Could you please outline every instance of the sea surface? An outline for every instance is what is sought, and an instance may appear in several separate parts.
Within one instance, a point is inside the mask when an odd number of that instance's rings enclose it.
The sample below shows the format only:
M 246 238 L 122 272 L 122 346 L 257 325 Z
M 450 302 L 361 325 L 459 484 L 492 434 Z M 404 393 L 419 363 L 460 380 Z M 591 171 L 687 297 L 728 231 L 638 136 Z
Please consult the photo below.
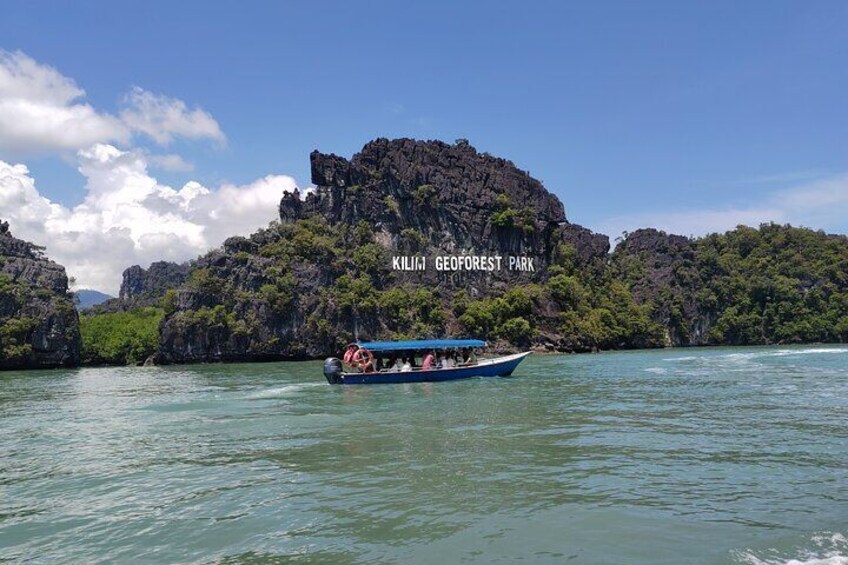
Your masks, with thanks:
M 0 561 L 36 563 L 489 563 L 660 564 L 712 563 L 838 565 L 848 561 L 848 346 L 677 349 L 585 355 L 532 355 L 512 377 L 414 385 L 328 386 L 318 362 L 95 369 L 0 373 Z

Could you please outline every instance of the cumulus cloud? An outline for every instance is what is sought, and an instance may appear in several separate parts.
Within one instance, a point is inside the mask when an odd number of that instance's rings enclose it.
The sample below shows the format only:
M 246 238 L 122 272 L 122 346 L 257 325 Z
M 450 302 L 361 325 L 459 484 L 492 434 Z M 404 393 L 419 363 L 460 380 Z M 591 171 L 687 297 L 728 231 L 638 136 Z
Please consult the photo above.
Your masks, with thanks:
M 20 152 L 41 152 L 73 150 L 102 141 L 128 141 L 130 134 L 129 128 L 116 117 L 97 111 L 89 105 L 80 101 L 86 94 L 72 79 L 64 76 L 52 67 L 40 64 L 21 52 L 10 53 L 0 50 L 0 148 Z
M 152 93 L 136 86 L 124 97 L 123 108 L 118 116 L 96 109 L 84 102 L 85 92 L 74 80 L 63 75 L 53 67 L 38 62 L 21 52 L 7 52 L 0 49 L 0 149 L 20 154 L 49 153 L 74 151 L 86 148 L 96 143 L 129 143 L 134 133 L 146 135 L 161 145 L 167 145 L 178 137 L 190 139 L 209 139 L 223 144 L 226 139 L 217 121 L 207 112 L 200 108 L 191 109 L 182 100 Z
M 70 276 L 76 277 L 78 288 L 92 288 L 116 294 L 120 284 L 122 270 L 133 264 L 147 265 L 156 260 L 185 261 L 221 244 L 225 238 L 234 235 L 247 235 L 276 218 L 278 204 L 282 194 L 296 189 L 295 180 L 288 176 L 270 175 L 245 185 L 227 184 L 211 189 L 193 181 L 178 189 L 161 184 L 149 174 L 146 157 L 142 151 L 124 151 L 107 144 L 98 144 L 78 152 L 79 171 L 86 179 L 86 198 L 78 206 L 67 208 L 40 195 L 27 166 L 0 161 L 0 217 L 9 221 L 13 233 L 18 237 L 46 246 L 48 256 L 66 267 Z
M 697 236 L 726 231 L 740 225 L 756 226 L 768 222 L 785 223 L 845 233 L 848 228 L 848 173 L 822 178 L 790 188 L 774 191 L 759 204 L 745 207 L 687 210 L 672 210 L 619 216 L 606 219 L 596 226 L 596 230 L 616 237 L 625 231 L 632 231 L 645 227 L 653 227 L 672 233 Z
M 223 143 L 226 139 L 216 120 L 207 112 L 199 108 L 189 109 L 185 103 L 181 100 L 150 92 L 138 87 L 134 87 L 125 98 L 126 108 L 119 113 L 122 121 L 133 130 L 144 133 L 161 145 L 166 145 L 172 142 L 175 136 L 191 139 L 210 139 Z
M 230 235 L 246 235 L 275 218 L 282 193 L 296 189 L 292 177 L 270 175 L 245 185 L 224 184 L 213 189 L 192 181 L 177 189 L 161 184 L 148 170 L 193 171 L 193 165 L 176 154 L 156 154 L 144 149 L 120 149 L 115 145 L 128 146 L 139 136 L 146 136 L 161 146 L 169 144 L 177 138 L 212 140 L 222 145 L 227 140 L 217 121 L 200 107 L 189 107 L 184 101 L 135 87 L 123 98 L 117 115 L 93 108 L 85 99 L 85 91 L 72 79 L 20 52 L 0 51 L 0 149 L 14 155 L 54 153 L 75 157 L 79 171 L 86 180 L 86 196 L 81 204 L 70 208 L 41 196 L 27 166 L 0 160 L 0 218 L 8 220 L 15 235 L 47 247 L 48 256 L 64 265 L 80 286 L 117 293 L 123 269 L 133 264 L 146 265 L 155 260 L 185 261 L 219 245 Z

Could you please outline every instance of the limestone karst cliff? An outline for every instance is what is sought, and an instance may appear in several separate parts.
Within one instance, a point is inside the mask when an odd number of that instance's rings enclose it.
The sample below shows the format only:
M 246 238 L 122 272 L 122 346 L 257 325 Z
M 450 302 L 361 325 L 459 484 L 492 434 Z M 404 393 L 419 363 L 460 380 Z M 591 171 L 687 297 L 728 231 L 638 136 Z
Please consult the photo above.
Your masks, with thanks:
M 848 337 L 848 239 L 801 228 L 768 224 L 695 239 L 672 235 L 648 228 L 628 235 L 610 255 L 609 238 L 567 221 L 563 204 L 538 181 L 506 160 L 479 153 L 463 139 L 455 142 L 377 139 L 349 159 L 319 152 L 311 153 L 313 190 L 283 196 L 279 222 L 248 237 L 235 237 L 192 264 L 185 284 L 164 294 L 159 359 L 164 362 L 306 358 L 332 354 L 348 340 L 482 335 L 503 349 L 535 347 L 559 352 L 672 345 L 789 343 L 808 341 L 845 341 Z M 523 257 L 532 261 L 532 270 L 439 270 L 434 258 L 446 256 Z M 426 269 L 397 270 L 392 262 L 395 257 L 427 257 Z
M 316 152 L 310 154 L 314 189 L 285 195 L 279 204 L 279 221 L 247 237 L 229 237 L 221 247 L 187 264 L 155 263 L 145 270 L 137 265 L 126 270 L 120 296 L 89 311 L 124 313 L 145 322 L 145 352 L 166 363 L 313 358 L 337 353 L 344 343 L 357 339 L 392 339 L 438 337 L 485 337 L 501 350 L 530 348 L 571 352 L 678 345 L 754 344 L 847 341 L 848 333 L 848 237 L 769 223 L 694 239 L 646 228 L 627 234 L 611 254 L 609 238 L 568 221 L 563 204 L 538 181 L 509 161 L 478 152 L 463 139 L 456 142 L 376 139 L 350 158 Z M 438 269 L 439 257 L 502 258 L 498 269 Z M 506 261 L 513 256 L 533 268 L 511 269 Z M 161 315 L 157 347 L 149 324 Z
M 64 268 L 44 257 L 42 249 L 25 241 L 13 237 L 6 222 L 0 221 L 0 369 L 29 368 L 46 368 L 62 366 L 75 366 L 79 364 L 81 344 L 78 315 L 74 307 L 73 297 L 68 291 L 68 280 Z
M 248 238 L 230 238 L 222 248 L 196 261 L 186 285 L 170 295 L 160 343 L 163 361 L 307 357 L 332 353 L 342 342 L 355 338 L 466 334 L 490 329 L 460 322 L 464 304 L 526 286 L 532 294 L 549 276 L 549 266 L 565 260 L 579 267 L 606 260 L 610 240 L 567 221 L 563 204 L 537 180 L 506 160 L 479 153 L 463 139 L 454 144 L 433 141 L 379 139 L 369 143 L 350 159 L 315 152 L 311 153 L 312 181 L 317 187 L 306 195 L 287 193 L 280 203 L 280 223 Z M 503 268 L 491 271 L 439 271 L 432 258 L 458 255 L 503 257 Z M 513 336 L 527 342 L 525 325 L 535 306 L 522 299 L 522 306 L 504 321 L 515 320 Z M 405 271 L 391 268 L 394 256 L 422 256 L 430 260 L 425 270 Z M 509 256 L 524 257 L 532 269 L 510 269 L 506 262 Z
M 118 297 L 103 302 L 87 309 L 87 314 L 94 314 L 124 311 L 139 308 L 158 306 L 163 294 L 168 290 L 184 285 L 191 266 L 187 263 L 180 264 L 164 261 L 158 261 L 153 263 L 146 269 L 138 265 L 134 265 L 125 269 L 122 275 L 122 282 Z
M 318 187 L 304 198 L 297 194 L 286 194 L 280 204 L 281 223 L 291 223 L 299 219 L 320 218 L 332 225 L 355 225 L 362 221 L 371 227 L 375 240 L 391 251 L 424 254 L 526 256 L 535 258 L 536 273 L 543 272 L 551 262 L 560 243 L 568 243 L 574 248 L 583 263 L 605 256 L 609 250 L 608 238 L 567 221 L 563 203 L 538 181 L 507 160 L 479 153 L 465 139 L 453 144 L 436 141 L 378 139 L 367 144 L 349 160 L 315 151 L 310 155 L 313 183 Z M 539 276 L 505 269 L 488 276 L 446 274 L 437 279 L 439 283 L 454 286 L 475 282 L 534 280 Z M 416 274 L 413 283 L 422 280 Z

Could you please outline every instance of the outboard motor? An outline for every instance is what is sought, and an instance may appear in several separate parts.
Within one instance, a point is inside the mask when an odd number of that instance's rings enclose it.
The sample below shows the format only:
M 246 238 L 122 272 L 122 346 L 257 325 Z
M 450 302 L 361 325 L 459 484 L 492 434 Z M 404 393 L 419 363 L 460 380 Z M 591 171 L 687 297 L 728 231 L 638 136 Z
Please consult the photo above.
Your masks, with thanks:
M 324 363 L 324 367 L 323 372 L 329 384 L 342 384 L 342 378 L 343 368 L 341 359 L 336 358 L 327 358 Z

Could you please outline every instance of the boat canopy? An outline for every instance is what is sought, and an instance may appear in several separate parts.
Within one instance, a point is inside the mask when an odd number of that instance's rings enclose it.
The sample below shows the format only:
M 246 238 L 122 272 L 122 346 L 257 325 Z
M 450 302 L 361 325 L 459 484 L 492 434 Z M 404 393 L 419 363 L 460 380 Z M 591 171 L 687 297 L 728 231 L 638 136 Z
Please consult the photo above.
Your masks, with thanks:
M 481 340 L 466 339 L 464 340 L 421 340 L 399 341 L 365 342 L 357 342 L 358 347 L 367 349 L 373 352 L 400 351 L 435 349 L 442 350 L 447 349 L 485 347 L 487 343 Z

